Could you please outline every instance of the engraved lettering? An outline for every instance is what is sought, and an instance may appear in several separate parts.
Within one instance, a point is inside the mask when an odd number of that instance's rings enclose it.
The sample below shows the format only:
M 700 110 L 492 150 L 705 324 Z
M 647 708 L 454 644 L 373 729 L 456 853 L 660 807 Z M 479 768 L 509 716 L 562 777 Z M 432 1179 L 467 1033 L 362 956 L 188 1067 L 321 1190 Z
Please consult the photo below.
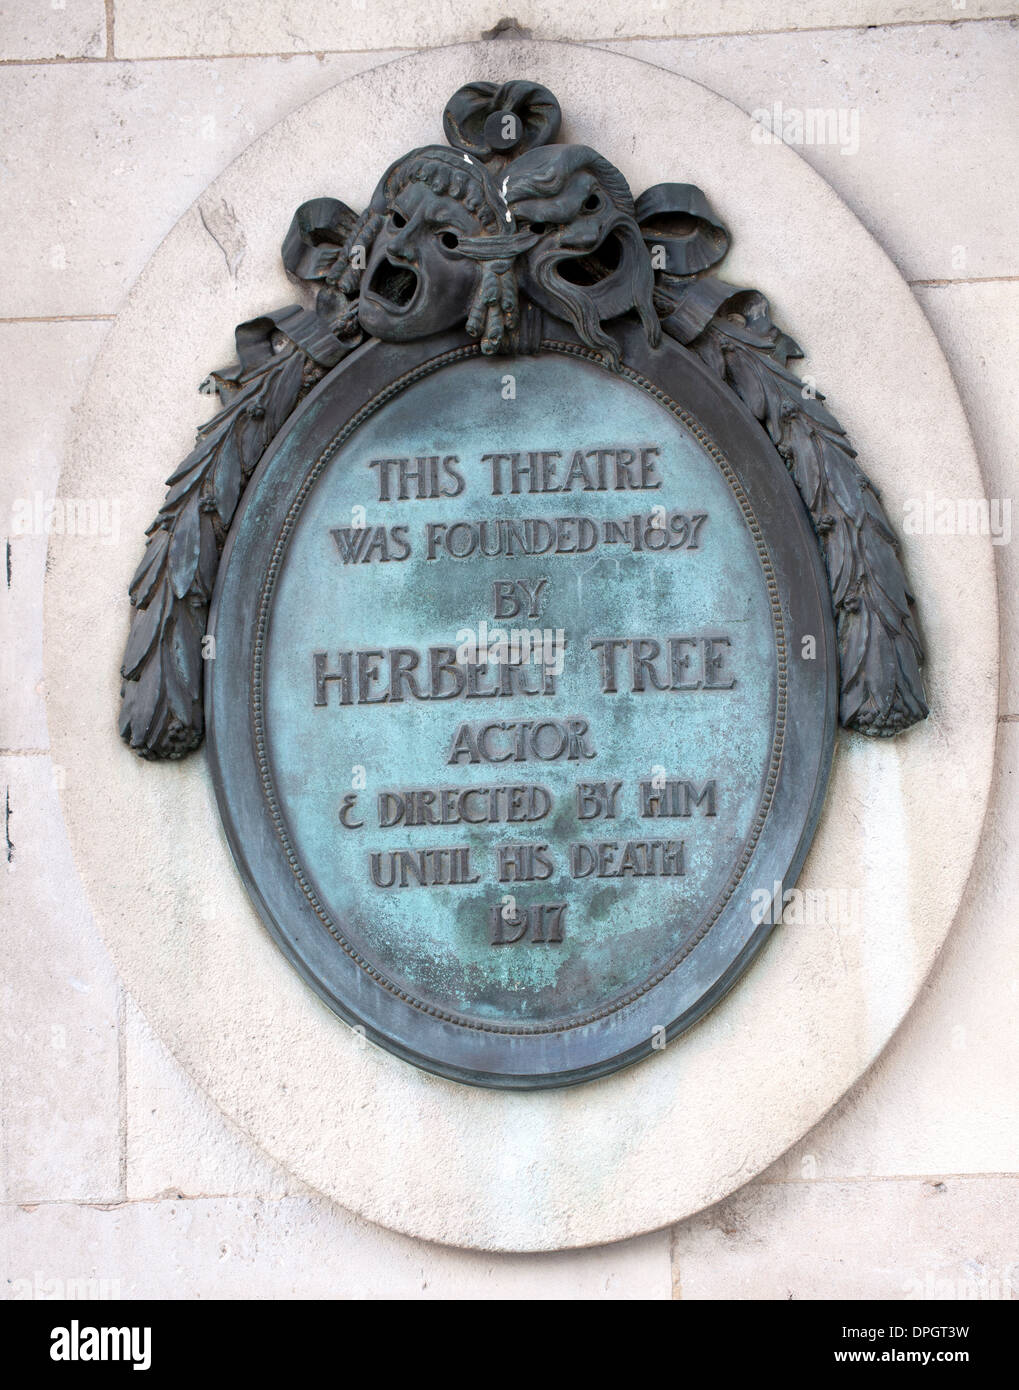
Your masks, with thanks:
M 683 779 L 650 779 L 639 782 L 641 816 L 647 818 L 690 817 L 695 807 L 700 807 L 704 816 L 715 817 L 717 813 L 717 784 L 715 779 L 708 780 L 699 789 L 694 781 Z
M 567 760 L 591 759 L 597 755 L 590 743 L 589 725 L 587 719 L 571 718 L 566 720 L 532 721 L 502 721 L 480 724 L 462 723 L 455 734 L 447 762 L 451 764 L 489 762 L 524 761 L 533 758 L 543 761 L 553 761 L 564 755 Z

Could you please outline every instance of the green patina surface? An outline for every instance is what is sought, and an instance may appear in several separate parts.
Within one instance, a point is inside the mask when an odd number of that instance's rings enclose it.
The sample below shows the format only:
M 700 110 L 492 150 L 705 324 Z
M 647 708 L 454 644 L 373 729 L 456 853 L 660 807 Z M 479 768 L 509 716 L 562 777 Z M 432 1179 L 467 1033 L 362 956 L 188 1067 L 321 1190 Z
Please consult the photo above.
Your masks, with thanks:
M 774 731 L 776 655 L 765 575 L 752 532 L 719 463 L 689 429 L 648 393 L 583 361 L 545 358 L 512 362 L 472 359 L 415 384 L 356 431 L 323 472 L 301 511 L 275 593 L 265 671 L 265 719 L 276 791 L 303 870 L 339 931 L 387 978 L 419 1000 L 470 1019 L 527 1027 L 577 1018 L 641 984 L 698 925 L 729 880 L 760 806 Z M 485 622 L 491 639 L 524 627 L 566 636 L 554 694 L 442 699 L 387 699 L 391 649 L 416 649 L 423 661 L 414 678 L 426 694 L 428 648 L 464 647 Z M 511 786 L 541 787 L 551 800 L 548 814 L 529 823 L 379 825 L 380 793 Z M 486 722 L 584 720 L 581 748 L 595 757 L 450 762 Z M 588 458 L 587 487 L 576 470 L 570 491 L 528 491 L 508 494 L 510 464 L 499 464 L 502 495 L 493 495 L 493 465 L 484 455 L 559 452 L 553 484 L 565 480 L 575 451 L 634 451 L 639 461 L 620 476 L 640 482 L 640 449 L 655 450 L 643 479 L 661 486 L 615 488 L 615 458 L 604 457 L 606 488 L 597 489 L 597 455 Z M 708 680 L 732 687 L 633 691 L 629 647 L 617 649 L 617 692 L 604 691 L 603 651 L 591 641 L 646 638 L 659 642 L 664 655 L 652 669 L 666 680 L 668 639 L 681 638 L 682 683 L 702 678 L 704 653 L 721 658 Z M 495 545 L 495 522 L 563 519 L 587 518 L 560 529 L 560 553 L 454 557 L 488 521 L 487 543 Z M 380 877 L 402 872 L 390 852 L 468 847 L 471 882 L 384 887 L 372 882 L 371 855 L 379 855 Z M 687 816 L 643 818 L 638 783 L 652 779 L 715 785 L 715 816 L 704 801 Z M 682 874 L 638 873 L 668 851 L 603 851 L 607 876 L 571 874 L 571 845 L 652 841 L 681 844 Z M 503 908 L 501 935 L 512 935 L 522 909 L 565 902 L 560 941 L 493 944 L 493 909 Z M 435 479 L 458 495 L 400 499 L 397 466 L 370 467 L 378 459 L 457 459 Z M 540 844 L 553 872 L 541 883 L 499 882 L 498 846 Z M 343 705 L 341 681 L 326 681 L 316 705 L 315 653 L 323 654 L 328 675 L 341 671 L 341 652 L 385 652 L 365 661 L 370 680 Z M 538 616 L 498 617 L 495 585 L 544 581 Z M 621 782 L 616 818 L 578 819 L 579 783 Z M 662 507 L 669 546 L 634 550 L 632 517 L 650 515 Z M 496 756 L 517 748 L 515 732 L 498 732 L 487 743 Z M 344 829 L 339 808 L 357 790 L 350 817 L 364 827 Z M 606 540 L 606 522 L 629 525 L 629 539 Z M 498 685 L 494 664 L 477 678 L 479 692 Z M 677 515 L 706 517 L 686 539 Z M 433 535 L 434 560 L 427 560 L 428 524 L 447 528 Z M 540 687 L 542 667 L 531 663 L 523 678 Z M 557 745 L 554 729 L 538 738 L 546 753 Z M 351 545 L 372 558 L 342 562 Z M 334 533 L 367 528 L 368 541 Z M 506 400 L 507 371 L 512 370 L 516 397 Z M 383 474 L 391 500 L 379 500 Z M 474 733 L 455 743 L 465 722 Z

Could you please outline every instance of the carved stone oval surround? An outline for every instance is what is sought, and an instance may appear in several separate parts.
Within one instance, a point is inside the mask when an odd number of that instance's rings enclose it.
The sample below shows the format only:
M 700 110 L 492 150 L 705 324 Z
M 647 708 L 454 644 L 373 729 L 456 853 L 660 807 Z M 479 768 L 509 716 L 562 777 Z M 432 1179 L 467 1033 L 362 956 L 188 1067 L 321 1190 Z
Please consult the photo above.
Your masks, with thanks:
M 905 537 L 907 565 L 922 597 L 931 718 L 896 742 L 840 738 L 829 798 L 799 886 L 859 891 L 854 921 L 780 929 L 727 1003 L 643 1065 L 569 1091 L 520 1094 L 473 1089 L 421 1072 L 356 1037 L 305 988 L 261 928 L 230 859 L 203 755 L 185 764 L 143 765 L 117 739 L 117 677 L 136 542 L 208 403 L 193 393 L 203 366 L 229 358 L 229 326 L 289 295 L 277 251 L 293 208 L 324 192 L 363 207 L 379 167 L 408 147 L 438 138 L 442 103 L 465 78 L 530 77 L 551 87 L 567 112 L 569 140 L 597 145 L 639 189 L 669 178 L 703 187 L 734 236 L 725 277 L 768 293 L 780 322 L 812 352 L 804 369 L 823 381 L 893 519 L 916 496 L 982 497 L 984 489 L 957 396 L 934 336 L 898 271 L 847 208 L 791 149 L 752 143 L 748 116 L 701 86 L 632 59 L 573 45 L 498 42 L 431 51 L 362 74 L 328 91 L 264 135 L 212 185 L 162 244 L 111 330 L 85 396 L 60 486 L 67 497 L 118 496 L 124 544 L 53 537 L 46 610 L 47 699 L 54 760 L 64 769 L 63 805 L 77 865 L 99 925 L 132 995 L 188 1072 L 253 1139 L 300 1179 L 368 1218 L 423 1238 L 488 1249 L 553 1249 L 618 1239 L 680 1219 L 749 1181 L 819 1119 L 872 1062 L 910 1006 L 945 937 L 965 887 L 989 788 L 996 715 L 997 623 L 990 541 L 983 537 Z M 227 207 L 245 254 L 227 256 L 204 227 L 200 207 Z

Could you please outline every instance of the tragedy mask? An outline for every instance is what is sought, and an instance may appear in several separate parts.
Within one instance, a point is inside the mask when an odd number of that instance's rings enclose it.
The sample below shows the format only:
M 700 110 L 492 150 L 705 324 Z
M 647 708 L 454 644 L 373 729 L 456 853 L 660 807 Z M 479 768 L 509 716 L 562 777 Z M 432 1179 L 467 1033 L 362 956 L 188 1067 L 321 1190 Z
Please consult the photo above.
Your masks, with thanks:
M 538 235 L 535 243 L 522 259 L 521 287 L 541 307 L 571 322 L 587 343 L 615 358 L 617 347 L 599 325 L 636 308 L 652 343 L 659 340 L 659 323 L 652 304 L 653 274 L 649 254 L 635 219 L 633 198 L 622 174 L 608 161 L 587 146 L 549 146 L 529 150 L 511 163 L 501 190 L 520 231 Z

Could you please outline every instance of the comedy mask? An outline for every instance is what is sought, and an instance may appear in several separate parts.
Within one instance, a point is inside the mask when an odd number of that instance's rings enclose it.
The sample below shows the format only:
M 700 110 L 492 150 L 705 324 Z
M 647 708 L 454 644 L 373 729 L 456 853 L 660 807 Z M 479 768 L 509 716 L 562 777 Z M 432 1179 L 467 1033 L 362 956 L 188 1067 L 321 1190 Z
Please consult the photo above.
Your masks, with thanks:
M 359 321 L 366 332 L 387 341 L 405 341 L 448 328 L 467 319 L 479 281 L 479 265 L 460 250 L 462 240 L 470 243 L 489 231 L 498 231 L 496 212 L 489 206 L 482 168 L 443 148 L 423 148 L 402 159 L 387 172 L 374 194 L 361 240 L 370 246 L 360 284 Z

